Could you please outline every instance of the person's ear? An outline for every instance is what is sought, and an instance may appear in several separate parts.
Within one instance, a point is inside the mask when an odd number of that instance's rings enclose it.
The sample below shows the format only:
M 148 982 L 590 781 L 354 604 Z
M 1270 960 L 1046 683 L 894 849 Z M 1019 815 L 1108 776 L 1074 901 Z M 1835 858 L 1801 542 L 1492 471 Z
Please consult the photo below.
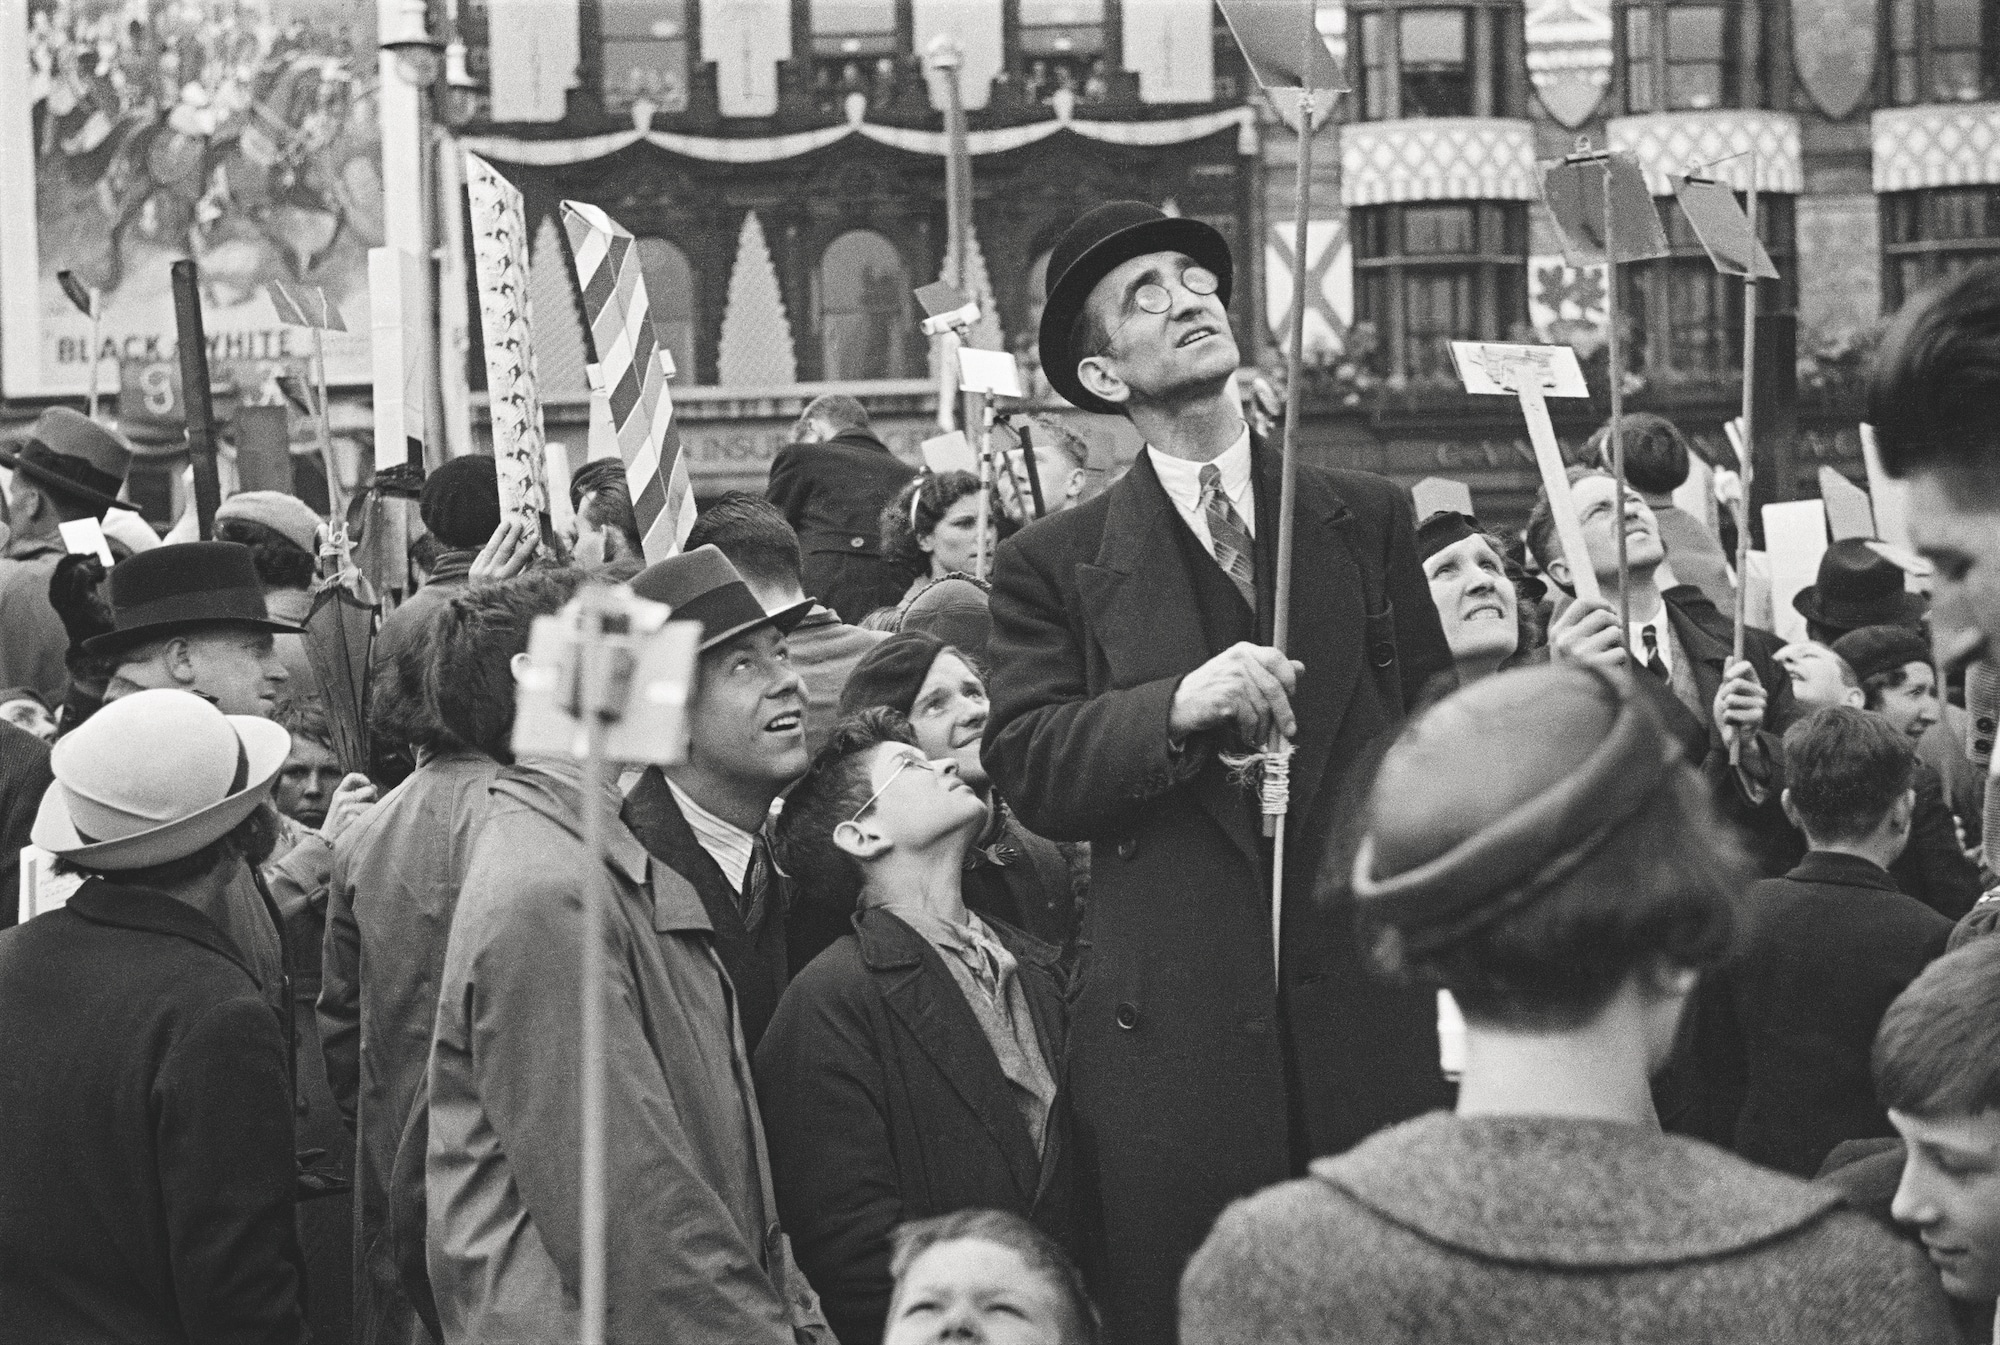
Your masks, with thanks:
M 1888 818 L 1893 834 L 1907 835 L 1912 829 L 1916 796 L 1914 788 L 1909 788 L 1904 791 L 1891 807 Z
M 175 637 L 166 641 L 159 656 L 162 665 L 174 681 L 191 689 L 198 678 L 192 654 L 192 643 L 184 637 Z
M 521 650 L 510 657 L 510 670 L 515 683 L 519 684 L 530 667 L 531 663 L 528 653 Z
M 1788 822 L 1796 829 L 1803 833 L 1804 827 L 1795 808 L 1793 801 L 1792 791 L 1787 787 L 1781 791 L 1780 798 L 1781 809 Z
M 1544 566 L 1544 571 L 1548 578 L 1568 593 L 1574 593 L 1571 572 L 1566 559 L 1560 555 L 1548 560 Z
M 1078 380 L 1087 391 L 1107 402 L 1121 405 L 1131 398 L 1131 390 L 1103 355 L 1094 355 L 1081 360 L 1077 367 Z
M 867 862 L 879 858 L 891 848 L 892 843 L 878 828 L 866 821 L 847 820 L 839 824 L 832 833 L 832 839 L 837 849 L 860 861 Z
M 1857 710 L 1865 708 L 1865 694 L 1859 687 L 1844 687 L 1841 696 L 1841 704 Z

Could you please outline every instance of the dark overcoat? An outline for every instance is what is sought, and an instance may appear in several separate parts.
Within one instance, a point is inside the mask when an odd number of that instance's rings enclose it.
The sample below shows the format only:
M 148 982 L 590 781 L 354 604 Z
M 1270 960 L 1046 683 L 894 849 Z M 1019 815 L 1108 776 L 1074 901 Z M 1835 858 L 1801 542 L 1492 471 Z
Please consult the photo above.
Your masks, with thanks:
M 105 1345 L 279 1345 L 308 1337 L 300 1306 L 300 1253 L 294 1226 L 294 1128 L 284 1035 L 277 1015 L 230 939 L 200 912 L 164 892 L 91 880 L 61 908 L 0 934 L 0 1203 L 0 1342 L 15 1345 L 87 1340 Z
M 1740 903 L 1736 946 L 1723 966 L 1705 977 L 1692 1002 L 1670 1077 L 1680 1081 L 1682 1114 L 1662 1118 L 1675 1128 L 1731 1149 L 1753 1162 L 1801 1177 L 1813 1176 L 1841 1142 L 1895 1134 L 1874 1090 L 1870 1059 L 1876 1032 L 1889 1005 L 1946 946 L 1953 923 L 1899 890 L 1889 872 L 1858 856 L 1813 850 L 1786 876 L 1753 884 Z
M 733 985 L 747 1052 L 754 1052 L 788 982 L 787 933 L 787 881 L 773 873 L 765 905 L 748 920 L 726 875 L 699 842 L 658 767 L 648 768 L 626 797 L 621 815 L 627 826 L 664 870 L 654 872 L 655 885 L 681 885 L 698 898 L 713 927 L 713 946 Z
M 757 1084 L 781 1221 L 842 1345 L 871 1345 L 880 1340 L 890 1299 L 890 1233 L 902 1222 L 972 1208 L 1002 1208 L 1032 1219 L 1060 1243 L 1072 1240 L 1066 1100 L 1059 1087 L 1039 1154 L 996 1055 L 942 956 L 911 927 L 884 910 L 857 912 L 852 930 L 813 961 L 790 985 L 755 1057 Z M 1019 977 L 1045 1058 L 1059 1080 L 1064 1016 L 1051 948 L 1002 924 L 988 926 L 1017 959 Z
M 1070 1059 L 1081 1181 L 1094 1186 L 1101 1253 L 1090 1266 L 1114 1342 L 1155 1345 L 1173 1340 L 1174 1290 L 1183 1265 L 1227 1202 L 1301 1171 L 1309 1156 L 1342 1150 L 1382 1125 L 1443 1104 L 1432 996 L 1389 987 L 1364 973 L 1340 859 L 1329 846 L 1373 745 L 1396 727 L 1421 687 L 1453 665 L 1414 547 L 1412 509 L 1406 494 L 1375 475 L 1305 466 L 1298 471 L 1291 652 L 1305 667 L 1293 704 L 1299 723 L 1287 837 L 1282 978 L 1274 977 L 1267 853 L 1249 792 L 1231 782 L 1213 734 L 1196 735 L 1174 756 L 1167 738 L 1168 711 L 1181 678 L 1232 642 L 1216 604 L 1235 602 L 1242 637 L 1268 632 L 1279 493 L 1276 454 L 1255 447 L 1259 614 L 1255 622 L 1178 514 L 1145 455 L 1098 499 L 1033 524 L 998 548 L 993 597 L 993 709 L 983 745 L 988 774 L 1031 830 L 1053 839 L 1092 841 L 1092 873 L 1072 1016 Z M 1323 862 L 1338 879 L 1314 893 Z
M 19 908 L 19 856 L 21 848 L 30 843 L 32 827 L 43 794 L 53 781 L 49 748 L 39 738 L 9 723 L 0 723 L 0 930 L 16 924 Z
M 866 430 L 851 430 L 823 443 L 787 445 L 773 458 L 766 497 L 783 512 L 801 541 L 804 592 L 836 611 L 844 622 L 857 623 L 875 608 L 899 602 L 912 576 L 880 558 L 880 513 L 917 471 L 900 460 L 877 438 Z

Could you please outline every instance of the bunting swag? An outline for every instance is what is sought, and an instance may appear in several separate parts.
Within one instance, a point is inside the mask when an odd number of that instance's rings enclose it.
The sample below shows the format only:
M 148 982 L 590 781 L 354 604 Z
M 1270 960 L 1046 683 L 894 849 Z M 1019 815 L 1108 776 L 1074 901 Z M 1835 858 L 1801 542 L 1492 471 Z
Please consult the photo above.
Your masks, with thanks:
M 748 164 L 770 162 L 814 152 L 856 134 L 889 147 L 909 152 L 941 156 L 949 151 L 944 133 L 887 127 L 856 121 L 842 125 L 775 137 L 753 138 L 703 137 L 647 130 L 618 132 L 569 140 L 527 140 L 504 137 L 465 137 L 463 147 L 489 159 L 531 167 L 563 166 L 587 162 L 616 153 L 642 141 L 667 152 L 708 162 Z M 1025 125 L 974 132 L 967 137 L 972 155 L 1010 152 L 1066 130 L 1098 142 L 1137 147 L 1155 147 L 1191 142 L 1235 126 L 1241 136 L 1255 136 L 1255 109 L 1242 107 L 1165 121 L 1072 120 L 1059 109 L 1057 118 Z
M 598 386 L 607 400 L 641 535 L 645 559 L 651 563 L 677 553 L 696 520 L 696 506 L 673 420 L 673 409 L 633 236 L 594 205 L 564 200 L 560 207 L 595 352 Z

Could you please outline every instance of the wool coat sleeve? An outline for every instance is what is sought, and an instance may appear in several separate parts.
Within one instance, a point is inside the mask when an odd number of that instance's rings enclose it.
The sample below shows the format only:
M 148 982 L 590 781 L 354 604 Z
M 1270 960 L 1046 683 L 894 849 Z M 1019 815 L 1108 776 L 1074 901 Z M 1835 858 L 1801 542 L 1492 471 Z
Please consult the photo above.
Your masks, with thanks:
M 1978 900 L 1981 894 L 1980 870 L 1961 848 L 1952 816 L 1944 800 L 1941 780 L 1933 769 L 1920 763 L 1912 783 L 1917 795 L 1909 837 L 1903 853 L 1889 869 L 1904 891 L 1954 922 L 1964 916 Z
M 1203 760 L 1198 734 L 1178 755 L 1169 749 L 1168 717 L 1182 674 L 1091 694 L 1082 642 L 1087 637 L 1067 611 L 1061 569 L 1071 558 L 1025 548 L 1017 536 L 998 547 L 990 605 L 994 628 L 993 723 L 984 752 L 1008 802 L 1032 832 L 1053 840 L 1085 840 L 1126 828 L 1142 806 L 1193 775 Z
M 354 889 L 341 851 L 337 846 L 326 898 L 326 923 L 321 952 L 321 989 L 316 1005 L 323 1059 L 332 1096 L 350 1132 L 356 1130 L 359 1086 L 360 934 L 354 911 Z
M 606 1090 L 608 1266 L 607 1340 L 653 1340 L 671 1322 L 673 1339 L 743 1345 L 794 1345 L 788 1307 L 771 1285 L 758 1247 L 746 1241 L 732 1213 L 690 1159 L 695 1148 L 641 1021 L 641 990 L 633 969 L 636 953 L 614 918 L 594 954 L 607 964 Z M 535 1229 L 570 1292 L 579 1292 L 581 1264 L 578 1156 L 581 1152 L 582 1058 L 573 1035 L 578 991 L 576 976 L 551 970 L 580 967 L 584 951 L 579 886 L 544 869 L 525 876 L 509 902 L 509 918 L 494 923 L 475 960 L 468 1012 L 475 1084 Z
M 294 1224 L 295 1160 L 291 1089 L 282 1032 L 265 1001 L 249 993 L 208 1008 L 164 1059 L 153 1089 L 157 1148 L 177 1306 L 186 1339 L 220 1345 L 275 1345 L 309 1338 L 300 1306 L 300 1259 Z
M 19 851 L 27 845 L 43 794 L 52 782 L 49 748 L 33 735 L 0 722 L 0 930 L 18 923 Z
M 756 1074 L 780 1215 L 799 1265 L 819 1295 L 829 1325 L 845 1345 L 870 1345 L 881 1338 L 893 1286 L 889 1268 L 891 1234 L 905 1216 L 886 1108 L 888 1090 L 880 1055 L 864 1009 L 819 978 L 789 992 L 758 1048 Z

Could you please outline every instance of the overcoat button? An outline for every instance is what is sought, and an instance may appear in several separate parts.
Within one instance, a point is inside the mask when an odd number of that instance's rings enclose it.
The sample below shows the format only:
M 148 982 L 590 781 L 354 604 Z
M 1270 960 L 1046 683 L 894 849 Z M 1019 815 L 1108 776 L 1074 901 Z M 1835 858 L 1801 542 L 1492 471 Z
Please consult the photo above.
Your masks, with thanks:
M 1375 667 L 1390 667 L 1396 660 L 1396 650 L 1393 644 L 1385 641 L 1376 643 L 1372 648 L 1371 653 Z
M 1120 839 L 1117 845 L 1117 855 L 1124 860 L 1132 860 L 1137 850 L 1136 840 L 1131 838 Z
M 850 538 L 850 547 L 856 549 L 862 548 L 865 544 L 865 538 L 858 536 Z
M 1138 1007 L 1130 1002 L 1121 1002 L 1116 1007 L 1114 1013 L 1115 1021 L 1120 1028 L 1127 1031 L 1133 1030 L 1137 1027 L 1140 1016 Z

